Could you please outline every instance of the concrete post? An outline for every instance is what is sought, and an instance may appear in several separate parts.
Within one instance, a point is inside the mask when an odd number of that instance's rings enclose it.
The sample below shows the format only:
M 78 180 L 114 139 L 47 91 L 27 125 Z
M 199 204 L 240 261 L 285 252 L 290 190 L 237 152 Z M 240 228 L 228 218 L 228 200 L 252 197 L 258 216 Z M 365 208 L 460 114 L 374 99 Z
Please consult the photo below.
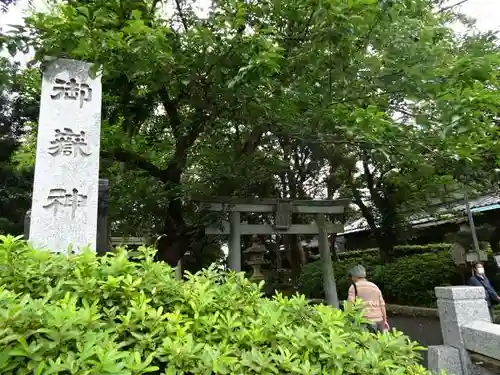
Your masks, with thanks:
M 455 286 L 453 287 L 436 287 L 435 290 L 444 345 L 438 346 L 432 346 L 428 348 L 428 359 L 429 371 L 438 373 L 442 370 L 447 370 L 450 374 L 463 375 L 467 375 L 486 374 L 485 370 L 473 364 L 467 351 L 464 344 L 463 331 L 463 326 L 476 321 L 480 321 L 491 323 L 491 319 L 485 298 L 485 292 L 483 287 Z
M 326 229 L 325 214 L 316 214 L 316 221 L 319 231 L 318 241 L 322 270 L 323 282 L 325 294 L 325 298 L 328 304 L 337 308 L 339 308 L 339 304 L 334 273 L 328 238 L 328 233 Z
M 241 271 L 241 247 L 240 224 L 240 212 L 234 211 L 230 211 L 230 231 L 228 247 L 228 268 L 234 271 L 239 272 Z

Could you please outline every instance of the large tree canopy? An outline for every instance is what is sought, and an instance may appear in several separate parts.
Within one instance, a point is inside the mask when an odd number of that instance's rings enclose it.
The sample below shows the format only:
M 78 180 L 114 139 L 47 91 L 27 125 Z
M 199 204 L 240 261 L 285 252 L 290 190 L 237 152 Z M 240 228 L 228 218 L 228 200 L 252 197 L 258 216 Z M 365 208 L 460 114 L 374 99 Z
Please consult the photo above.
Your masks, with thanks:
M 200 254 L 204 249 L 203 218 L 190 199 L 198 195 L 279 196 L 287 198 L 334 197 L 340 189 L 353 198 L 370 224 L 380 245 L 389 249 L 402 221 L 397 218 L 402 209 L 423 204 L 430 195 L 439 193 L 458 176 L 456 164 L 474 165 L 496 153 L 499 54 L 492 33 L 459 39 L 447 25 L 460 18 L 450 9 L 436 9 L 441 2 L 426 0 L 335 0 L 324 2 L 314 0 L 270 1 L 215 0 L 205 12 L 198 11 L 194 1 L 124 0 L 68 1 L 54 2 L 49 12 L 32 14 L 14 36 L 18 45 L 35 49 L 37 61 L 43 62 L 47 56 L 79 59 L 95 63 L 97 71 L 103 74 L 103 107 L 102 174 L 112 179 L 111 208 L 114 232 L 164 234 L 158 244 L 160 257 L 174 265 L 187 250 Z

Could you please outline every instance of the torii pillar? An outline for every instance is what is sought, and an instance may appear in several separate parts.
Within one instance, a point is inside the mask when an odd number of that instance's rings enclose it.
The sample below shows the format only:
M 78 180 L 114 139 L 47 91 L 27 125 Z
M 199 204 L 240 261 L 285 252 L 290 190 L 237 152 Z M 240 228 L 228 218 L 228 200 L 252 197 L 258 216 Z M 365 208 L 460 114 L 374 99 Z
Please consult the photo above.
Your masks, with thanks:
M 201 200 L 207 210 L 219 212 L 229 211 L 229 222 L 223 222 L 221 226 L 208 226 L 205 234 L 214 235 L 229 235 L 229 241 L 228 268 L 237 272 L 241 272 L 241 235 L 248 235 L 263 234 L 267 235 L 280 234 L 317 234 L 318 238 L 325 296 L 328 303 L 338 308 L 339 304 L 328 237 L 328 233 L 341 233 L 344 225 L 327 222 L 325 215 L 333 215 L 342 217 L 346 206 L 351 202 L 346 199 L 317 201 L 313 200 L 276 200 L 270 199 L 250 200 L 221 199 Z M 253 224 L 241 223 L 240 212 L 249 213 L 275 213 L 275 225 L 265 224 Z M 314 214 L 316 219 L 310 224 L 291 224 L 291 213 Z

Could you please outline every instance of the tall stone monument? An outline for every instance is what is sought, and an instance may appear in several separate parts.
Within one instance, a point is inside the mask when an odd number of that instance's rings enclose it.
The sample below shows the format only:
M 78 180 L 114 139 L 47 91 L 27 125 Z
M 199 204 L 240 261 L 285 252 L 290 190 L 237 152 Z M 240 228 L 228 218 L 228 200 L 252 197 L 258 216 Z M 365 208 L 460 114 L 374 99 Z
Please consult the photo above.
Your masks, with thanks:
M 87 245 L 96 250 L 98 208 L 100 132 L 101 112 L 101 77 L 92 78 L 88 75 L 91 64 L 73 60 L 59 59 L 48 64 L 43 76 L 37 144 L 35 171 L 29 237 L 30 241 L 36 248 L 59 252 L 67 252 L 69 244 L 76 253 Z

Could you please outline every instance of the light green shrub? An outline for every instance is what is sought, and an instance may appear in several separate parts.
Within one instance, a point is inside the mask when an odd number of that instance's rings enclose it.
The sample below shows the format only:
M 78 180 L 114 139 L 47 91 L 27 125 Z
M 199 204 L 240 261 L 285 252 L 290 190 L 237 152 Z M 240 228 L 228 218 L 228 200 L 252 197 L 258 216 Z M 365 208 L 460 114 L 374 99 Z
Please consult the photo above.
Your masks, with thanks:
M 176 280 L 172 269 L 166 264 L 153 261 L 154 251 L 143 247 L 134 257 L 121 248 L 113 255 L 98 257 L 90 253 L 68 256 L 36 251 L 14 237 L 0 237 L 0 374 L 5 375 L 37 374 L 120 375 L 157 374 L 323 374 L 331 373 L 354 374 L 390 374 L 423 375 L 429 373 L 417 364 L 418 348 L 399 332 L 372 335 L 362 328 L 361 310 L 348 307 L 345 312 L 325 306 L 309 306 L 304 297 L 284 298 L 279 295 L 272 299 L 264 298 L 259 286 L 245 279 L 242 274 L 224 273 L 211 269 L 189 276 L 185 282 Z

